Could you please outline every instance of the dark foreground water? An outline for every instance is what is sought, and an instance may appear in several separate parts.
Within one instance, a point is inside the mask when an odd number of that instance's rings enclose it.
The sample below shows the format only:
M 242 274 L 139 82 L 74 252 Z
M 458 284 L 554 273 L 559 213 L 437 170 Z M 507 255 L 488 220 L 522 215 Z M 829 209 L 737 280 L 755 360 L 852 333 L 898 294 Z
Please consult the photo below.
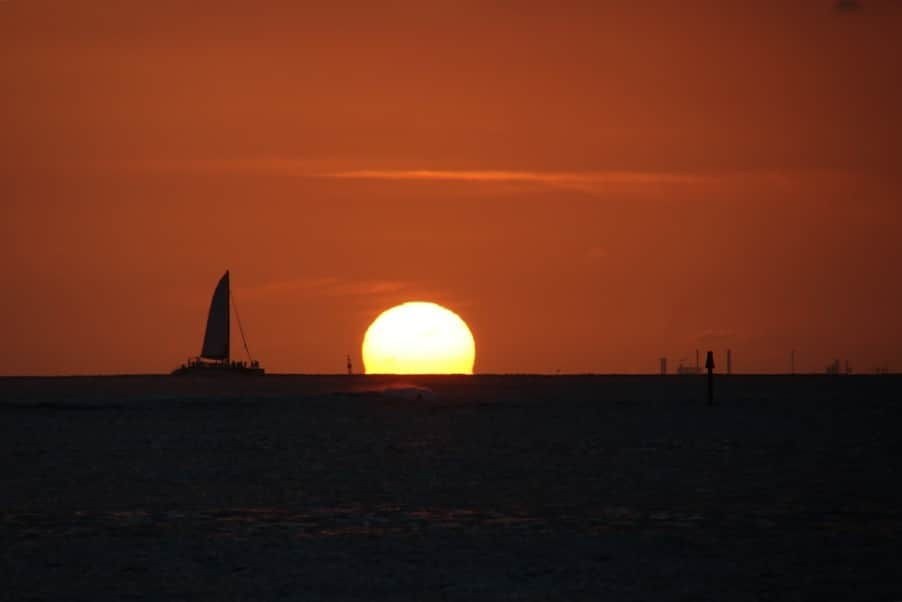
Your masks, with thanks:
M 731 377 L 717 381 L 718 406 L 705 406 L 702 377 L 418 377 L 404 380 L 357 377 L 272 376 L 223 382 L 153 377 L 0 380 L 0 597 L 18 600 L 275 600 L 902 600 L 902 379 L 895 377 Z M 419 400 L 406 386 L 428 387 Z

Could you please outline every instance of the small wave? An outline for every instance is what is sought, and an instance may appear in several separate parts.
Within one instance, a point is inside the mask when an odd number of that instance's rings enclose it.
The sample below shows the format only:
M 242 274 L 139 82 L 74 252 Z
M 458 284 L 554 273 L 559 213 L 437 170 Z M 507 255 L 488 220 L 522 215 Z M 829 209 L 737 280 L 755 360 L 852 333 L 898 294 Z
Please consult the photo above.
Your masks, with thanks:
M 411 384 L 394 384 L 383 388 L 377 391 L 384 397 L 395 399 L 428 401 L 435 401 L 439 398 L 430 388 Z

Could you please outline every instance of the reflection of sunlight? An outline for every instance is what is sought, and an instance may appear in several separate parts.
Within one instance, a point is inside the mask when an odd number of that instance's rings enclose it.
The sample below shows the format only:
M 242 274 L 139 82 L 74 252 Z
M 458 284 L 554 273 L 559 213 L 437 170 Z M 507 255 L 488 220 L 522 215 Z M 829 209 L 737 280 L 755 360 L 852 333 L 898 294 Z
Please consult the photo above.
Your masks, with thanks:
M 466 323 L 452 311 L 433 303 L 423 302 L 408 302 L 385 311 L 371 324 L 365 335 L 362 350 L 366 374 L 472 374 L 475 358 L 475 341 Z
M 383 388 L 379 392 L 382 396 L 395 399 L 410 400 L 435 401 L 437 397 L 431 389 L 414 385 L 393 385 Z

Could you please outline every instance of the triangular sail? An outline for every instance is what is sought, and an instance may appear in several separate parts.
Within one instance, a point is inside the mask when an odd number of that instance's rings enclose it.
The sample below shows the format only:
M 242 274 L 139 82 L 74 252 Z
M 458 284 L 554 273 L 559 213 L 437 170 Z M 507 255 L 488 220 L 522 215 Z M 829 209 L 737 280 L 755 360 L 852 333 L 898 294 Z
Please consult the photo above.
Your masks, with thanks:
M 201 357 L 208 359 L 229 360 L 230 323 L 230 293 L 229 274 L 227 270 L 216 287 L 211 301 Z

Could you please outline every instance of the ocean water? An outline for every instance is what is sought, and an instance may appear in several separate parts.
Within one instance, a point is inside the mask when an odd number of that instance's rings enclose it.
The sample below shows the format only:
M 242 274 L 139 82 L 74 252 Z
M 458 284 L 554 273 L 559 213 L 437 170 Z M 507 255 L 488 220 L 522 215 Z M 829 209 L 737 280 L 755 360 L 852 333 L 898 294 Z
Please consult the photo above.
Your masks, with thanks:
M 0 379 L 0 532 L 4 553 L 0 576 L 7 599 L 598 600 L 701 600 L 902 599 L 898 544 L 902 531 L 902 407 L 902 379 L 894 376 L 720 376 L 715 382 L 716 405 L 705 405 L 705 377 L 598 376 L 351 377 L 280 375 L 222 380 L 157 376 Z

